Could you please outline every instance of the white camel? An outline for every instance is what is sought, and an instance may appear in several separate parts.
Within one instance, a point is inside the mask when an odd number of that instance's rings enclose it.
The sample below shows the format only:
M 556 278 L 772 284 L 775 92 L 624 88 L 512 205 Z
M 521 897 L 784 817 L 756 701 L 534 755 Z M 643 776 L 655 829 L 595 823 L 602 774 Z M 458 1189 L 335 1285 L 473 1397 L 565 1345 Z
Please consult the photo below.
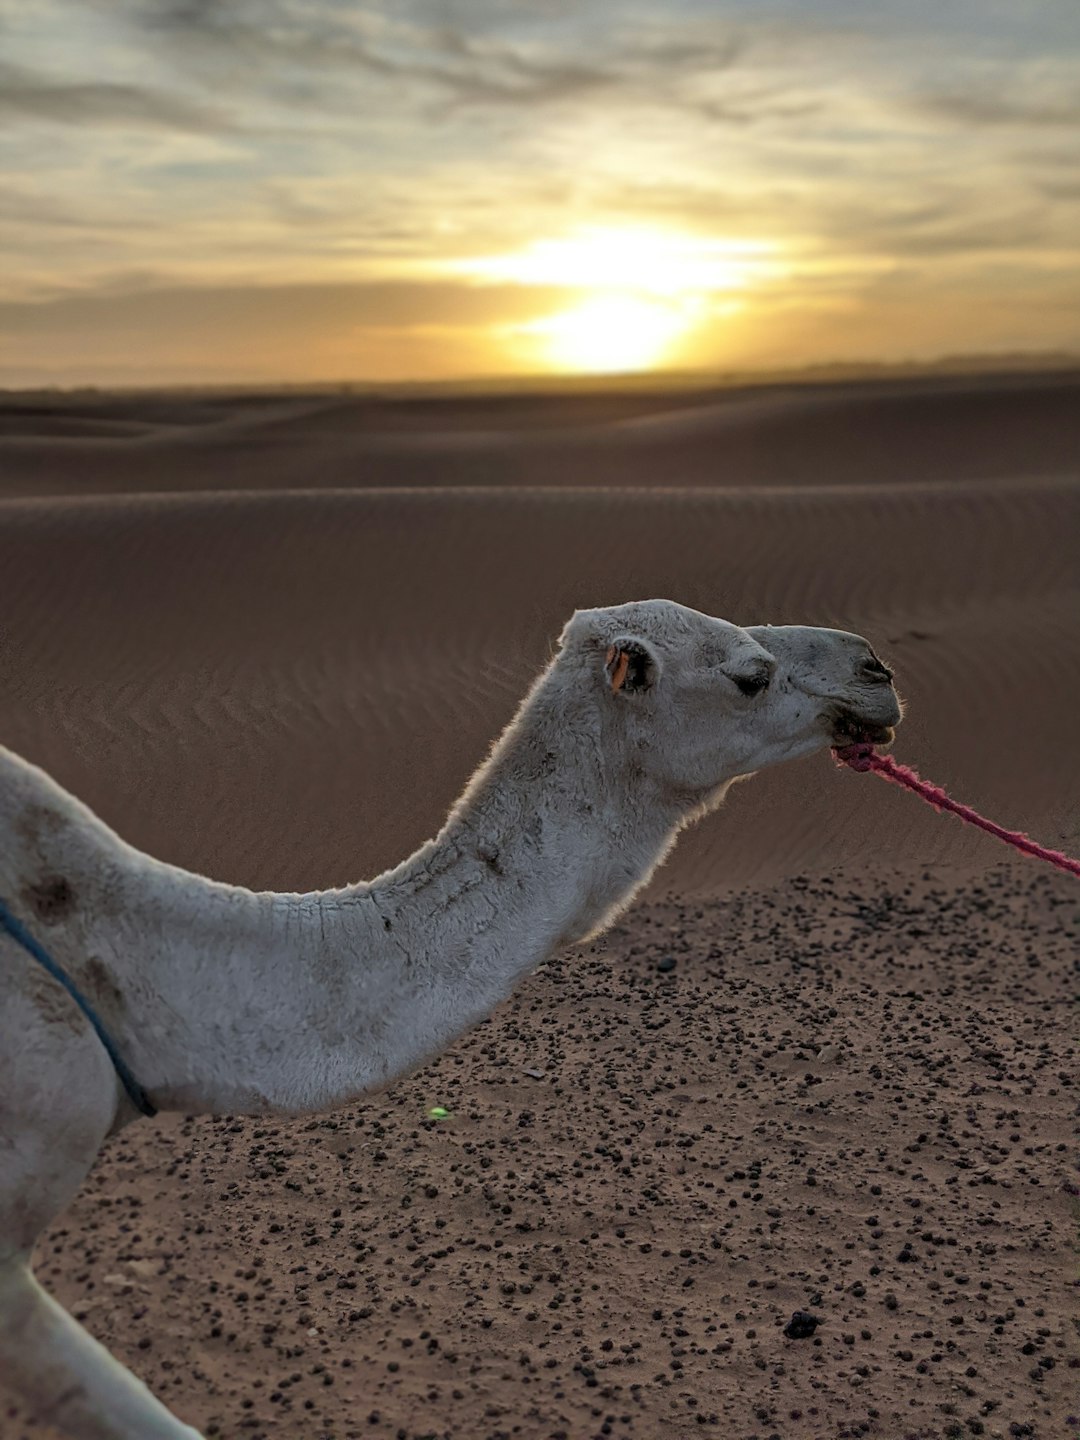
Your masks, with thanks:
M 888 742 L 901 713 L 890 675 L 862 637 L 829 629 L 766 626 L 745 629 L 664 600 L 577 612 L 562 632 L 560 647 L 433 840 L 375 881 L 309 894 L 254 893 L 162 864 L 129 846 L 39 769 L 0 749 L 0 899 L 91 1005 L 125 1063 L 158 1109 L 195 1113 L 304 1113 L 339 1107 L 407 1073 L 488 1014 L 540 960 L 608 925 L 660 863 L 681 827 L 712 809 L 738 777 L 853 737 Z M 101 1039 L 70 995 L 8 931 L 0 932 L 0 1375 L 40 1419 L 78 1440 L 199 1440 L 36 1285 L 29 1264 L 34 1242 L 74 1196 L 107 1137 L 139 1116 Z

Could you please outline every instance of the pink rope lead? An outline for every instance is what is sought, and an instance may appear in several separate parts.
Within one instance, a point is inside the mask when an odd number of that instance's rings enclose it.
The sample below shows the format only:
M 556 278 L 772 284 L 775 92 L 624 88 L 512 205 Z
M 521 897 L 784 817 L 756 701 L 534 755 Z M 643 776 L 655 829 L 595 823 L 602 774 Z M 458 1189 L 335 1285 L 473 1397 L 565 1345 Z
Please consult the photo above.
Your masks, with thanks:
M 1020 851 L 1044 860 L 1073 875 L 1080 876 L 1080 862 L 1059 851 L 1050 850 L 1038 844 L 1022 833 L 1008 830 L 985 818 L 969 807 L 955 801 L 941 788 L 924 780 L 912 769 L 895 761 L 891 756 L 878 754 L 871 742 L 858 742 L 832 751 L 837 761 L 859 772 L 874 771 L 891 782 L 910 789 L 939 811 L 947 811 L 995 836 Z

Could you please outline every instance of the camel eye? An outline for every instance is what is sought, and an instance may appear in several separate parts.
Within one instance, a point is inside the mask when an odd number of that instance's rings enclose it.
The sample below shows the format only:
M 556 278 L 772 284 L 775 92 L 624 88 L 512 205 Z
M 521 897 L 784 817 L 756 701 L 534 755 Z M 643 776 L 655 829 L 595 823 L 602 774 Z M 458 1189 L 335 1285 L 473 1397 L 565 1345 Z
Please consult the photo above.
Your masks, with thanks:
M 736 678 L 735 683 L 742 694 L 747 697 L 753 697 L 762 693 L 769 687 L 770 677 L 766 671 L 753 676 Z

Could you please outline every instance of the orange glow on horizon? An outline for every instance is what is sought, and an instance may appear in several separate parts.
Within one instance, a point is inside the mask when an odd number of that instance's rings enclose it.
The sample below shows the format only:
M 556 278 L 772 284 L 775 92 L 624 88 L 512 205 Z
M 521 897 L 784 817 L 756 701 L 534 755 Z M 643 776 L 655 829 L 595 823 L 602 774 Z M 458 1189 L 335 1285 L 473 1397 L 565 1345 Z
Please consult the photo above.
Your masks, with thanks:
M 490 282 L 626 291 L 668 296 L 744 289 L 758 279 L 778 271 L 773 258 L 778 247 L 770 242 L 721 240 L 667 230 L 589 226 L 565 236 L 539 239 L 517 252 L 449 261 L 446 271 Z
M 523 323 L 495 328 L 492 342 L 506 354 L 511 351 L 552 373 L 631 373 L 663 368 L 685 359 L 683 342 L 705 317 L 716 318 L 740 307 L 729 297 L 718 304 L 712 297 L 737 295 L 784 271 L 774 256 L 778 247 L 768 242 L 723 240 L 667 230 L 592 226 L 561 237 L 539 239 L 518 252 L 453 261 L 445 268 L 476 281 L 584 291 L 581 302 Z
M 514 334 L 536 341 L 535 351 L 543 367 L 562 373 L 627 373 L 659 368 L 692 320 L 685 308 L 620 292 L 596 294 L 574 307 L 514 328 Z

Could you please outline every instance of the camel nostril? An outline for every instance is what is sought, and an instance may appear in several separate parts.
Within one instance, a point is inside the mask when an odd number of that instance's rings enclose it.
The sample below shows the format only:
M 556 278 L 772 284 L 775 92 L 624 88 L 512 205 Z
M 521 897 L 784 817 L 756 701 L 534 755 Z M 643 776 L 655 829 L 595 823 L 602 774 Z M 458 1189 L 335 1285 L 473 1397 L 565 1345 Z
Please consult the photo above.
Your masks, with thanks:
M 879 660 L 877 656 L 872 653 L 863 661 L 860 667 L 863 674 L 876 682 L 889 683 L 893 680 L 893 672 Z

